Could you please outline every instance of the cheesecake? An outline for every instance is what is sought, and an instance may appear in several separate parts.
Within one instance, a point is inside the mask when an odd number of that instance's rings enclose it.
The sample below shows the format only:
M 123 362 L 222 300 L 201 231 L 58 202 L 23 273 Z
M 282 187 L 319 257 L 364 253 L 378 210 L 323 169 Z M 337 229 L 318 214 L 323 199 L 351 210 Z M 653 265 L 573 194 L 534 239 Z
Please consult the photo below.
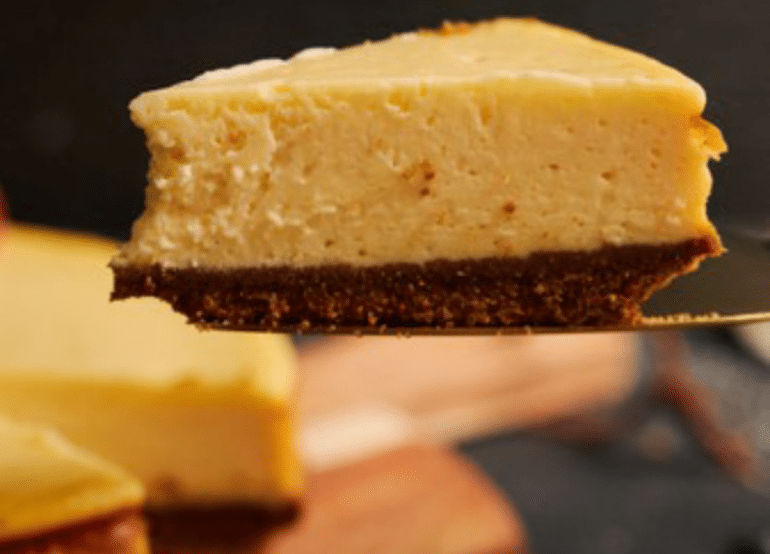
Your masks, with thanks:
M 52 430 L 0 417 L 0 544 L 0 554 L 58 553 L 97 554 L 149 554 L 142 508 L 145 494 L 141 482 L 121 468 L 69 442 Z
M 114 299 L 148 295 L 161 297 L 194 323 L 225 328 L 310 330 L 335 328 L 606 325 L 639 323 L 641 302 L 680 274 L 695 270 L 701 261 L 724 250 L 705 209 L 712 182 L 708 164 L 727 149 L 720 131 L 701 117 L 706 98 L 701 86 L 680 72 L 646 56 L 538 20 L 503 18 L 471 24 L 445 24 L 441 29 L 412 32 L 341 49 L 309 48 L 287 60 L 269 59 L 205 73 L 197 78 L 141 94 L 129 105 L 133 121 L 144 130 L 151 155 L 145 211 L 133 226 L 131 239 L 113 259 Z
M 107 264 L 117 244 L 85 235 L 57 232 L 12 224 L 0 250 L 0 415 L 55 428 L 71 441 L 121 466 L 141 480 L 147 490 L 148 504 L 153 508 L 173 509 L 237 505 L 281 510 L 296 500 L 302 487 L 302 474 L 293 443 L 292 407 L 296 361 L 293 346 L 285 335 L 269 334 L 201 333 L 153 298 L 113 304 L 107 301 L 113 278 Z

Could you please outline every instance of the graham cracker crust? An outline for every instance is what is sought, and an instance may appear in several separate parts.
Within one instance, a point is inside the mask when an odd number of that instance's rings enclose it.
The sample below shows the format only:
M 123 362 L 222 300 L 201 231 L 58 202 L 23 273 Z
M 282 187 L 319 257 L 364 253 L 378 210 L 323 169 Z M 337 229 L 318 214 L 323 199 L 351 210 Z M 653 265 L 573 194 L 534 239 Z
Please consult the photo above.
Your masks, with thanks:
M 146 533 L 146 525 L 141 509 L 121 510 L 111 515 L 47 532 L 35 537 L 19 538 L 0 544 L 0 554 L 150 554 Z
M 654 245 L 607 246 L 595 251 L 537 252 L 525 258 L 501 257 L 459 260 L 436 260 L 421 264 L 391 264 L 368 267 L 330 265 L 305 268 L 277 267 L 225 269 L 164 268 L 159 265 L 141 266 L 113 266 L 115 278 L 112 300 L 151 295 L 165 300 L 195 323 L 232 329 L 313 331 L 335 326 L 377 328 L 507 326 L 595 326 L 640 323 L 641 315 L 639 304 L 677 275 L 694 270 L 703 258 L 721 253 L 721 247 L 714 237 L 706 236 L 672 244 Z

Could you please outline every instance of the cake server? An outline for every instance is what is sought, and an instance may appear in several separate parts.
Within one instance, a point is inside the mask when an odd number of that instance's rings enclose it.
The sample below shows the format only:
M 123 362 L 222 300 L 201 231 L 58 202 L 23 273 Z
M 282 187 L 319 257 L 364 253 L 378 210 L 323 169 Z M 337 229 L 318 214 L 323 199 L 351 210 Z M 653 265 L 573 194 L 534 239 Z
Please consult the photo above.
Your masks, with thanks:
M 675 322 L 659 321 L 659 318 L 679 314 L 702 316 L 680 322 L 679 326 L 720 325 L 765 321 L 770 320 L 770 227 L 765 231 L 755 228 L 729 227 L 721 231 L 727 253 L 723 256 L 706 260 L 696 272 L 678 278 L 669 287 L 656 293 L 642 308 L 647 318 L 643 326 L 676 325 Z

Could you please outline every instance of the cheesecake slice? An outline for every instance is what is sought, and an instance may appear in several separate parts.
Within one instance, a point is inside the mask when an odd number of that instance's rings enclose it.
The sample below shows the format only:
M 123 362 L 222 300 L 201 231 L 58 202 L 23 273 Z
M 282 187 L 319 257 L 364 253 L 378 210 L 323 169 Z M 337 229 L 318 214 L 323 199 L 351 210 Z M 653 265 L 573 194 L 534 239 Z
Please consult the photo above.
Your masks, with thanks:
M 82 235 L 58 233 L 12 225 L 0 250 L 0 414 L 55 428 L 70 440 L 125 468 L 144 482 L 151 507 L 175 508 L 237 505 L 282 509 L 295 500 L 301 488 L 301 473 L 292 441 L 292 401 L 296 356 L 288 337 L 272 334 L 203 333 L 180 323 L 180 317 L 152 298 L 122 303 L 106 302 L 113 279 L 107 266 L 116 244 Z
M 142 94 L 130 104 L 132 119 L 145 131 L 151 156 L 146 210 L 134 226 L 131 240 L 111 262 L 115 274 L 114 299 L 153 294 L 166 300 L 193 322 L 231 328 L 323 329 L 333 326 L 372 327 L 410 326 L 595 325 L 639 322 L 641 302 L 678 275 L 694 270 L 703 258 L 721 253 L 721 243 L 705 212 L 712 181 L 707 164 L 727 149 L 719 130 L 701 118 L 706 94 L 695 81 L 646 56 L 532 19 L 500 19 L 473 24 L 450 24 L 437 31 L 414 32 L 343 49 L 310 48 L 287 61 L 271 59 L 207 73 L 190 81 Z
M 0 554 L 58 553 L 97 554 L 145 554 L 149 552 L 142 513 L 144 490 L 141 483 L 122 469 L 70 443 L 50 429 L 19 423 L 0 417 L 0 528 Z

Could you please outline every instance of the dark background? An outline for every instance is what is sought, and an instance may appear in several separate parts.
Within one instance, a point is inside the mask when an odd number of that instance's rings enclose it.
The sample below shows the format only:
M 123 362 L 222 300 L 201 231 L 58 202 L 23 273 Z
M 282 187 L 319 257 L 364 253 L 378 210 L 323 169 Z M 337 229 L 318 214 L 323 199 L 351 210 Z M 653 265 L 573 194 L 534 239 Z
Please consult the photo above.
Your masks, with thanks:
M 13 218 L 125 237 L 132 221 L 141 210 L 147 160 L 141 134 L 131 125 L 125 105 L 142 90 L 163 86 L 213 68 L 273 56 L 285 57 L 309 45 L 341 46 L 402 31 L 438 25 L 444 20 L 472 20 L 503 15 L 534 15 L 652 55 L 680 69 L 703 84 L 710 96 L 707 117 L 723 129 L 732 151 L 715 169 L 716 187 L 709 210 L 718 221 L 770 219 L 770 196 L 768 192 L 770 145 L 766 130 L 770 128 L 770 4 L 764 0 L 660 0 L 631 2 L 602 0 L 450 0 L 427 2 L 397 0 L 364 2 L 349 0 L 255 2 L 245 1 L 190 0 L 183 2 L 136 0 L 68 1 L 23 0 L 4 3 L 0 17 L 0 175 Z

